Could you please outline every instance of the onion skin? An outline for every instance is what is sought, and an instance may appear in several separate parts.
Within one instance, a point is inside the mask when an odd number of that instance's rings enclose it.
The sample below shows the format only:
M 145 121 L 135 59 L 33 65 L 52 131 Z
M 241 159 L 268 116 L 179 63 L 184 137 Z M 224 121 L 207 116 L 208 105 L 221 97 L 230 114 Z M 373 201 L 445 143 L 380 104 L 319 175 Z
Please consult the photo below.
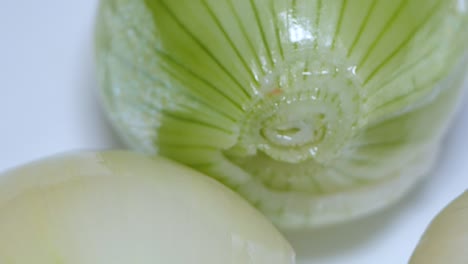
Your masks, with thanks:
M 452 202 L 436 216 L 427 229 L 414 252 L 409 264 L 440 264 L 444 263 L 451 264 L 464 264 L 468 263 L 468 191 Z
M 127 152 L 115 152 L 93 153 L 89 152 L 70 154 L 42 160 L 8 172 L 0 176 L 0 264 L 48 264 L 55 263 L 78 264 L 127 264 L 131 263 L 146 264 L 184 264 L 188 263 L 207 264 L 229 263 L 284 264 L 294 263 L 294 254 L 290 246 L 266 219 L 239 196 L 215 181 L 192 170 L 162 158 L 152 158 Z

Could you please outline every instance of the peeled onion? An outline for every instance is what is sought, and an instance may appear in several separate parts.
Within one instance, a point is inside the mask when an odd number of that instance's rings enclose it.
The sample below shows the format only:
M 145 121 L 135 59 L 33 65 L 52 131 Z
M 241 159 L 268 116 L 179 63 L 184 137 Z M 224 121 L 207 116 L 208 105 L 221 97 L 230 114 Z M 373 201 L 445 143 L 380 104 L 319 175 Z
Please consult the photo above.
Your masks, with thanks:
M 279 227 L 286 229 L 315 228 L 362 217 L 396 202 L 426 175 L 432 171 L 445 135 L 459 104 L 468 65 L 468 21 L 467 0 L 354 0 L 101 0 L 96 27 L 96 64 L 103 104 L 109 119 L 127 145 L 137 151 L 165 156 L 191 167 L 220 181 L 243 196 Z
M 35 264 L 65 263 L 70 264 L 181 264 L 194 263 L 201 264 L 294 263 L 294 254 L 290 246 L 280 234 L 262 215 L 236 194 L 212 179 L 162 158 L 152 158 L 127 152 L 105 152 L 70 154 L 47 159 L 10 171 L 0 176 L 0 263 Z
M 432 222 L 424 234 L 411 259 L 410 264 L 437 264 L 441 263 L 454 264 L 464 264 L 468 263 L 468 190 L 466 192 L 448 205 Z

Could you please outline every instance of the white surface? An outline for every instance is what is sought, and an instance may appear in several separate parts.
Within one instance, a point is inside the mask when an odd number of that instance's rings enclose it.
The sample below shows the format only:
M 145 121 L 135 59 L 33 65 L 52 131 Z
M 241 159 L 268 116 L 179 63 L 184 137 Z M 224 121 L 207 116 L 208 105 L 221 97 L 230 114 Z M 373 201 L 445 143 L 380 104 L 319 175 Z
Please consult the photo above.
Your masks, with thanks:
M 0 0 L 0 145 L 0 172 L 17 165 L 48 155 L 72 150 L 120 147 L 102 114 L 97 97 L 93 65 L 92 42 L 92 31 L 97 0 L 64 1 L 58 0 Z M 300 264 L 318 263 L 325 264 L 391 264 L 406 263 L 422 232 L 433 216 L 445 205 L 468 187 L 468 100 L 465 104 L 449 135 L 439 163 L 433 174 L 410 195 L 397 205 L 385 211 L 357 222 L 316 232 L 288 235 L 297 251 Z

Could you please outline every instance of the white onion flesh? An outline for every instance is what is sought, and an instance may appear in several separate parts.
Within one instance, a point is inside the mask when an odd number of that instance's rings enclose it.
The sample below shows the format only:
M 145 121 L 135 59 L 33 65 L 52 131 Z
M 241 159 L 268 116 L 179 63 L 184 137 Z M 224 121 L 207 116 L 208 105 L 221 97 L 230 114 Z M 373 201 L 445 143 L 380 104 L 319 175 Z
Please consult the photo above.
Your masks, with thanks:
M 277 230 L 258 212 L 240 197 L 225 187 L 211 179 L 190 169 L 161 158 L 152 158 L 127 152 L 106 152 L 72 154 L 46 159 L 8 172 L 0 176 L 0 264 L 48 264 L 55 263 L 78 264 L 218 264 L 222 263 L 243 264 L 281 264 L 294 263 L 294 254 L 290 246 Z
M 464 264 L 468 263 L 468 191 L 467 191 L 448 205 L 443 211 L 439 213 L 429 226 L 417 247 L 411 259 L 410 264 Z

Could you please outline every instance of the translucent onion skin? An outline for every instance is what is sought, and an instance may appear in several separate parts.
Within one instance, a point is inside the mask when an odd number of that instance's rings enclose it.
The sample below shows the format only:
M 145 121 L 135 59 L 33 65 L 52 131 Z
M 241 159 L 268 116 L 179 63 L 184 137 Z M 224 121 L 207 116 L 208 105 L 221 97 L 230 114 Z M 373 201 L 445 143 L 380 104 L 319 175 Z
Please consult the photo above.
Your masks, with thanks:
M 427 229 L 414 252 L 409 264 L 464 264 L 468 263 L 468 191 L 467 191 L 452 202 L 443 210 L 438 214 Z
M 78 264 L 188 264 L 217 264 L 224 263 L 247 264 L 294 264 L 294 254 L 288 243 L 265 217 L 238 195 L 214 180 L 193 170 L 162 158 L 152 158 L 127 152 L 111 152 L 97 153 L 88 152 L 63 155 L 43 160 L 8 172 L 0 176 L 0 264 L 50 264 L 55 263 Z
M 407 192 L 424 175 L 429 172 L 436 158 L 441 141 L 458 104 L 467 63 L 468 27 L 467 0 L 459 0 L 145 0 L 102 0 L 97 26 L 97 66 L 103 101 L 112 123 L 131 148 L 153 154 L 158 153 L 188 165 L 215 178 L 241 194 L 282 228 L 315 227 L 356 218 L 370 213 L 395 201 Z

